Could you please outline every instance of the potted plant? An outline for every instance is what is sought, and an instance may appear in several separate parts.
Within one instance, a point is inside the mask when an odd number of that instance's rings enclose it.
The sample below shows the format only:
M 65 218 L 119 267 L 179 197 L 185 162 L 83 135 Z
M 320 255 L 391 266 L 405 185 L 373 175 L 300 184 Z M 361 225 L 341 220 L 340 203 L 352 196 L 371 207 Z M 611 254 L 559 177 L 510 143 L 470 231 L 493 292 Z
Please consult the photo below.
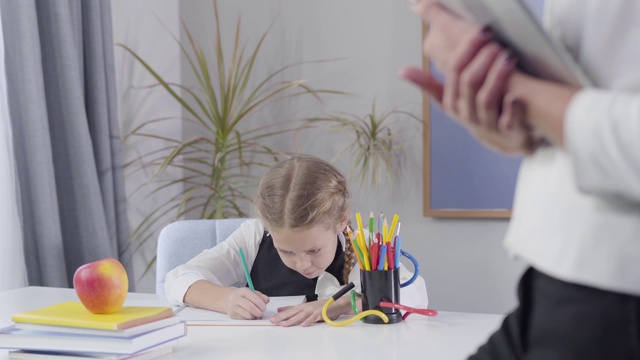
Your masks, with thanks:
M 160 228 L 166 225 L 168 214 L 171 221 L 189 215 L 204 219 L 246 217 L 250 198 L 248 191 L 254 190 L 258 177 L 257 172 L 275 162 L 282 154 L 268 145 L 268 139 L 308 127 L 308 123 L 296 120 L 258 125 L 248 122 L 252 114 L 284 99 L 311 96 L 318 99 L 325 94 L 343 94 L 338 91 L 309 88 L 302 80 L 278 81 L 278 77 L 286 75 L 287 70 L 307 63 L 297 63 L 285 66 L 255 82 L 254 67 L 269 30 L 263 32 L 256 46 L 248 51 L 242 46 L 240 17 L 237 21 L 232 50 L 228 52 L 223 46 L 223 37 L 220 27 L 220 17 L 217 0 L 214 3 L 215 25 L 215 46 L 213 58 L 208 58 L 203 49 L 185 24 L 184 29 L 187 40 L 183 43 L 176 39 L 183 55 L 198 83 L 197 90 L 167 80 L 135 51 L 126 45 L 118 44 L 138 61 L 167 93 L 181 105 L 188 117 L 180 121 L 192 121 L 200 128 L 199 135 L 188 139 L 160 137 L 144 131 L 159 120 L 149 120 L 132 129 L 124 138 L 140 137 L 167 142 L 169 146 L 143 155 L 126 166 L 141 167 L 155 166 L 156 170 L 141 191 L 147 191 L 151 194 L 177 184 L 184 185 L 179 194 L 158 205 L 135 228 L 131 236 L 131 243 L 137 249 L 151 239 L 155 239 Z M 162 179 L 158 176 L 169 168 L 181 169 L 182 175 L 174 178 Z M 147 265 L 146 273 L 155 262 L 155 256 Z
M 371 189 L 374 194 L 378 194 L 383 184 L 393 189 L 397 176 L 403 171 L 405 151 L 405 142 L 404 133 L 398 126 L 399 122 L 404 122 L 408 125 L 415 124 L 422 125 L 421 119 L 413 114 L 395 107 L 384 111 L 379 111 L 374 100 L 369 111 L 363 114 L 345 113 L 339 113 L 308 119 L 308 122 L 322 126 L 331 131 L 342 134 L 346 134 L 349 138 L 347 145 L 342 148 L 333 159 L 335 160 L 344 155 L 349 158 L 349 179 L 358 181 L 360 190 Z M 405 121 L 405 117 L 413 121 L 410 123 Z

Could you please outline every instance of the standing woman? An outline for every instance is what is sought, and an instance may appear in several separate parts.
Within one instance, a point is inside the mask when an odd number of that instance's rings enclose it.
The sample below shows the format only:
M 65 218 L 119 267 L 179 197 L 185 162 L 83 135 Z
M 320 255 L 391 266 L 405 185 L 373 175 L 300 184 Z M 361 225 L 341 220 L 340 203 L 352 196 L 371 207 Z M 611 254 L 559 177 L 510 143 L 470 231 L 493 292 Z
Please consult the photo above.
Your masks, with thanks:
M 490 29 L 483 29 L 459 18 L 431 0 L 413 1 L 413 8 L 430 28 L 423 49 L 445 77 L 443 84 L 418 68 L 404 68 L 400 75 L 430 94 L 435 101 L 481 142 L 503 153 L 526 155 L 520 170 L 506 244 L 508 251 L 530 264 L 518 286 L 519 306 L 507 316 L 502 326 L 471 359 L 640 359 L 640 0 L 546 0 L 545 26 L 551 35 L 561 41 L 594 82 L 595 87 L 577 88 L 532 77 L 517 70 L 517 60 L 509 50 L 494 42 Z

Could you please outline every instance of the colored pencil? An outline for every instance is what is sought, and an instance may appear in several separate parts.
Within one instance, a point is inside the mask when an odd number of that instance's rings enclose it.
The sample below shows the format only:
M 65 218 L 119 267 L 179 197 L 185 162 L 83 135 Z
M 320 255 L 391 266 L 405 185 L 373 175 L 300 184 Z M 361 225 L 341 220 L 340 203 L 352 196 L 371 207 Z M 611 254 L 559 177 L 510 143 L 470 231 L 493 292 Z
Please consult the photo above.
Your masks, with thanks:
M 396 228 L 399 219 L 399 215 L 398 214 L 394 214 L 392 221 L 391 226 L 389 229 L 389 232 L 387 236 L 388 241 L 390 241 L 394 239 L 395 228 Z
M 368 246 L 370 247 L 373 241 L 374 233 L 373 226 L 374 228 L 374 215 L 372 211 L 371 210 L 369 217 L 369 239 Z
M 255 292 L 255 290 L 250 274 L 242 248 L 239 248 L 239 253 L 241 260 L 243 268 L 246 278 L 248 285 L 252 292 Z
M 348 226 L 347 228 L 348 240 L 351 244 L 360 268 L 366 270 L 364 266 L 364 264 L 361 258 L 362 254 L 358 252 L 357 246 L 354 237 L 353 233 L 350 227 Z
M 385 264 L 387 244 L 382 244 L 380 247 L 380 255 L 378 264 L 377 269 L 380 270 L 384 270 Z
M 402 243 L 402 238 L 399 236 L 397 236 L 395 241 L 396 243 L 394 247 L 394 252 L 395 257 L 394 262 L 397 268 L 398 267 L 399 269 L 400 265 L 401 247 Z

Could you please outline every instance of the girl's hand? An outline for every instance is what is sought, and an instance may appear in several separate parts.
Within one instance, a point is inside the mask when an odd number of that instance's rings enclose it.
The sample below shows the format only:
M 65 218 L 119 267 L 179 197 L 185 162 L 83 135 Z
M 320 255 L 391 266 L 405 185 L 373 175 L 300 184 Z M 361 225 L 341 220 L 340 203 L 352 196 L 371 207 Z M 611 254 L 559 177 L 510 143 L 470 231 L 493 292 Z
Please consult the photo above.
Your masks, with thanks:
M 269 301 L 268 297 L 258 291 L 254 293 L 249 288 L 243 287 L 245 288 L 234 288 L 230 290 L 225 307 L 225 313 L 233 319 L 246 320 L 260 319 L 263 315 L 266 309 L 266 305 Z
M 309 326 L 319 321 L 323 321 L 322 314 L 322 308 L 329 299 L 318 299 L 320 300 L 305 303 L 298 305 L 278 308 L 278 314 L 273 316 L 270 320 L 273 324 L 284 326 L 291 326 L 300 324 L 302 326 Z M 330 305 L 327 311 L 327 316 L 333 320 L 337 318 L 341 315 L 351 313 L 351 308 L 349 296 L 344 296 Z
M 402 70 L 400 76 L 417 85 L 430 95 L 443 110 L 454 118 L 474 136 L 486 145 L 500 152 L 508 154 L 528 154 L 533 150 L 534 144 L 533 138 L 524 118 L 526 110 L 518 100 L 506 97 L 507 82 L 515 70 L 515 60 L 508 51 L 492 41 L 491 32 L 481 28 L 458 17 L 431 0 L 422 0 L 413 8 L 429 26 L 429 31 L 425 39 L 424 52 L 445 76 L 445 84 L 441 83 L 429 74 L 419 69 L 410 67 Z
M 308 302 L 298 305 L 278 308 L 278 314 L 274 315 L 270 320 L 273 324 L 285 327 L 296 325 L 309 326 L 317 322 L 322 321 L 322 308 L 327 300 L 318 300 L 316 301 Z

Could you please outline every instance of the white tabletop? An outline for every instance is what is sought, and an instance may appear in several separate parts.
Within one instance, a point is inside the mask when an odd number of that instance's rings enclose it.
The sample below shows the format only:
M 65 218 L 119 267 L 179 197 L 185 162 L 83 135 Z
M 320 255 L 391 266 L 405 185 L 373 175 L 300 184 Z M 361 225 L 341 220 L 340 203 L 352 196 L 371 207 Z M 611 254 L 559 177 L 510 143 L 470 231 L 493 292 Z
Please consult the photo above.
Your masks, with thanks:
M 305 328 L 297 327 L 283 328 L 275 326 L 188 326 L 188 336 L 179 340 L 172 354 L 160 359 L 296 359 L 313 358 L 381 359 L 388 360 L 418 357 L 429 359 L 464 359 L 476 350 L 501 323 L 503 316 L 497 315 L 448 312 L 440 312 L 435 318 L 412 314 L 406 321 L 391 325 L 375 325 L 356 322 L 344 327 L 334 327 L 321 323 Z M 0 326 L 11 325 L 11 314 L 70 300 L 78 300 L 73 289 L 28 287 L 0 293 Z M 152 294 L 130 293 L 126 301 L 135 304 L 147 303 L 153 306 L 165 301 L 162 297 Z M 0 350 L 0 359 L 7 359 L 7 350 Z

